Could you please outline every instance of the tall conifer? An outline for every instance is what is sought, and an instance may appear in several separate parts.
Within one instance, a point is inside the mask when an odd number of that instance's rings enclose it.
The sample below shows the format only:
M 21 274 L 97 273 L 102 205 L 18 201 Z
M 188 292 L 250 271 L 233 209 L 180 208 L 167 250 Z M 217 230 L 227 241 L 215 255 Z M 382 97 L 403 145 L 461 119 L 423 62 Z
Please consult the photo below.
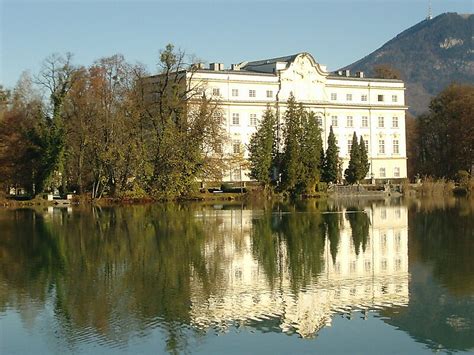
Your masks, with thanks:
M 339 152 L 336 142 L 336 138 L 333 132 L 332 125 L 330 131 L 328 138 L 328 146 L 326 152 L 323 168 L 323 181 L 328 182 L 336 183 L 338 178 L 339 158 L 338 154 Z
M 360 156 L 360 165 L 358 171 L 358 181 L 364 180 L 368 173 L 370 168 L 370 164 L 368 160 L 368 154 L 363 137 L 361 135 L 359 144 Z
M 353 184 L 359 181 L 361 160 L 360 157 L 360 149 L 357 138 L 356 132 L 354 132 L 353 135 L 350 154 L 350 159 L 348 167 L 345 171 L 344 175 L 346 180 L 349 184 Z
M 287 191 L 294 193 L 298 192 L 299 188 L 299 184 L 303 171 L 303 166 L 301 158 L 301 145 L 302 133 L 301 116 L 305 113 L 302 105 L 298 106 L 293 95 L 288 98 L 287 107 L 284 118 L 285 122 L 284 137 L 284 148 L 282 158 L 282 180 L 283 188 Z
M 263 186 L 265 190 L 270 186 L 272 180 L 273 164 L 274 151 L 275 147 L 276 118 L 274 112 L 269 108 L 267 108 L 257 129 L 251 137 L 248 148 L 249 152 L 250 176 L 260 182 Z
M 315 115 L 312 111 L 303 115 L 304 119 L 302 120 L 303 124 L 303 134 L 301 156 L 304 169 L 303 180 L 302 182 L 307 193 L 311 194 L 315 192 L 316 185 L 320 180 L 321 175 L 320 171 L 322 143 L 321 135 L 321 131 Z

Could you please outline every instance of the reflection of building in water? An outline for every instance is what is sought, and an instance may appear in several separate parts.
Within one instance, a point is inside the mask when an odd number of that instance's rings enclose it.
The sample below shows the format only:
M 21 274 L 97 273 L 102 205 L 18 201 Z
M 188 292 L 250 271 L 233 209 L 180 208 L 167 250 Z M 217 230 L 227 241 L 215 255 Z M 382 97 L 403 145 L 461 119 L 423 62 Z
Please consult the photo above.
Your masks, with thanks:
M 361 245 L 357 255 L 351 228 L 347 218 L 341 218 L 339 243 L 336 255 L 331 254 L 330 242 L 326 238 L 321 256 L 322 272 L 298 290 L 292 289 L 292 283 L 286 243 L 278 238 L 278 259 L 276 267 L 278 272 L 272 281 L 268 276 L 268 265 L 263 265 L 264 261 L 257 259 L 254 252 L 252 233 L 252 218 L 269 218 L 256 215 L 254 211 L 244 210 L 205 212 L 202 218 L 214 218 L 219 221 L 222 234 L 213 238 L 206 244 L 205 255 L 207 269 L 217 268 L 223 272 L 217 283 L 222 286 L 217 292 L 205 293 L 203 284 L 195 272 L 192 281 L 192 306 L 191 315 L 196 326 L 206 328 L 210 326 L 223 327 L 237 323 L 262 322 L 270 318 L 279 318 L 281 329 L 286 332 L 296 332 L 305 337 L 310 337 L 324 326 L 331 324 L 331 316 L 335 313 L 349 313 L 353 310 L 367 310 L 396 305 L 405 305 L 408 301 L 408 259 L 407 240 L 408 222 L 406 206 L 390 206 L 364 210 L 371 222 L 364 249 Z

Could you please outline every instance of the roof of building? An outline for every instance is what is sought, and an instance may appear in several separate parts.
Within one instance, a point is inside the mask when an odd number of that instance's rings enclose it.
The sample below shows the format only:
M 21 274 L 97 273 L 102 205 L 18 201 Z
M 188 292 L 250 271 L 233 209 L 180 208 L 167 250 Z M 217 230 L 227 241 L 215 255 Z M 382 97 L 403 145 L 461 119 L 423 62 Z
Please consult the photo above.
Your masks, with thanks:
M 275 63 L 278 62 L 290 62 L 294 61 L 297 56 L 302 53 L 298 53 L 296 54 L 268 59 L 256 60 L 257 61 L 242 62 L 242 66 L 243 68 L 247 66 L 257 66 Z
M 386 82 L 403 83 L 403 80 L 395 79 L 386 79 L 370 77 L 364 77 L 362 78 L 354 76 L 348 76 L 340 75 L 336 73 L 332 73 L 327 76 L 328 79 L 345 80 L 366 81 L 373 81 Z
M 244 75 L 265 76 L 276 76 L 276 74 L 274 73 L 269 73 L 252 71 L 244 69 L 239 70 L 235 70 L 227 69 L 215 71 L 216 70 L 206 69 L 199 69 L 195 71 L 198 73 L 205 73 L 226 74 L 231 74 Z

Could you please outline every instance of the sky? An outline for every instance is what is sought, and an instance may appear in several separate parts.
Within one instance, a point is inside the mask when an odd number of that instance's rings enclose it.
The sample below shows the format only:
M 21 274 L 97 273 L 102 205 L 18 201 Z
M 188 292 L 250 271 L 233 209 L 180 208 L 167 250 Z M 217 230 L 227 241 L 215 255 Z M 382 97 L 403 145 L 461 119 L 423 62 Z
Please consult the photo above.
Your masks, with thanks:
M 172 1 L 146 0 L 0 0 L 0 85 L 12 88 L 23 71 L 28 70 L 33 75 L 39 71 L 42 62 L 49 54 L 70 52 L 74 53 L 74 63 L 80 65 L 90 65 L 97 59 L 119 53 L 124 55 L 129 62 L 139 62 L 145 64 L 151 73 L 156 73 L 159 52 L 167 43 L 171 43 L 206 62 L 222 62 L 227 66 L 247 60 L 254 60 L 287 55 L 305 51 L 312 54 L 318 62 L 334 70 L 351 63 L 367 55 L 404 30 L 423 20 L 428 14 L 429 0 L 272 0 L 178 0 Z M 474 13 L 474 0 L 432 0 L 433 17 L 445 12 Z

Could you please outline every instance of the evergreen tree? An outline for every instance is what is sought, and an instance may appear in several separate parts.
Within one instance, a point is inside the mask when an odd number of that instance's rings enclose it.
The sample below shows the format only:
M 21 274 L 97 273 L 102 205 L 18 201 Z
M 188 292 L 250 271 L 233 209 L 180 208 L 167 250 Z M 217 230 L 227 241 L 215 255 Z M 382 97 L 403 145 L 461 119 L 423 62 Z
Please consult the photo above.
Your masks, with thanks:
M 360 148 L 358 142 L 356 133 L 354 131 L 353 135 L 351 148 L 350 155 L 350 159 L 348 167 L 345 171 L 345 179 L 349 184 L 353 184 L 359 181 L 360 169 L 361 161 L 360 152 Z
M 339 162 L 339 158 L 338 153 L 339 151 L 336 143 L 336 139 L 331 125 L 330 132 L 328 138 L 328 147 L 326 151 L 323 168 L 323 181 L 336 183 L 338 178 Z
M 316 185 L 320 180 L 320 174 L 321 156 L 322 146 L 321 131 L 315 115 L 312 111 L 303 115 L 303 137 L 302 142 L 301 157 L 304 169 L 303 174 L 303 185 L 306 192 L 310 194 L 315 192 Z
M 363 137 L 361 135 L 359 144 L 360 156 L 360 164 L 358 174 L 358 181 L 364 180 L 368 173 L 370 168 L 370 164 L 368 160 L 368 154 Z
M 265 190 L 270 186 L 272 180 L 274 151 L 275 147 L 276 118 L 274 112 L 268 107 L 263 116 L 260 124 L 257 129 L 251 137 L 248 147 L 249 152 L 250 176 L 258 181 L 263 185 Z
M 285 119 L 284 138 L 284 147 L 281 164 L 282 166 L 282 181 L 283 189 L 289 192 L 294 193 L 299 192 L 301 188 L 300 183 L 304 168 L 301 158 L 302 125 L 301 123 L 302 115 L 304 115 L 304 109 L 301 104 L 298 106 L 293 95 L 291 95 L 288 101 L 284 119 Z

